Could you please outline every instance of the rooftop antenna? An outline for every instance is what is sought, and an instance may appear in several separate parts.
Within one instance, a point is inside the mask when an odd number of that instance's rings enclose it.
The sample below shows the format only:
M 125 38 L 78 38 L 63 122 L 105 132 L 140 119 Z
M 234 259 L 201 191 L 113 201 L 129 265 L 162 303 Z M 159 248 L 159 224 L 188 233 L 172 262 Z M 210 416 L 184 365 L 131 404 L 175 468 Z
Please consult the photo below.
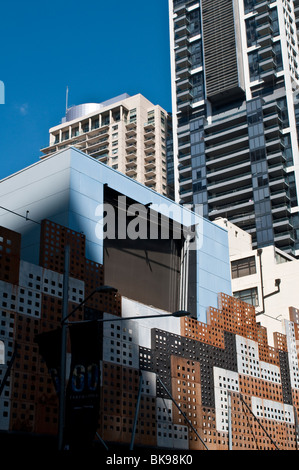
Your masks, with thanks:
M 66 113 L 68 109 L 68 97 L 69 89 L 67 85 L 66 90 Z

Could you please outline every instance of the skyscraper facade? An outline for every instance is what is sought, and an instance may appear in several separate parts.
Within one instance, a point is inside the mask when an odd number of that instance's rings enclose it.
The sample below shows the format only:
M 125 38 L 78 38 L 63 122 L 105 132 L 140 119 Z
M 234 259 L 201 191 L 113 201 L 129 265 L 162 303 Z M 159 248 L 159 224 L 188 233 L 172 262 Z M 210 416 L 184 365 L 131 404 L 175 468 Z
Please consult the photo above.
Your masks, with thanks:
M 296 23 L 299 17 L 298 2 L 281 0 L 169 0 L 172 83 L 172 101 L 174 140 L 175 193 L 178 201 L 191 207 L 201 205 L 203 215 L 211 220 L 222 216 L 252 234 L 254 248 L 274 244 L 284 251 L 299 256 L 299 215 L 298 200 L 299 178 L 299 161 L 297 127 L 299 122 L 298 91 L 298 44 Z
M 131 97 L 127 93 L 100 103 L 86 103 L 68 108 L 62 122 L 49 130 L 49 145 L 42 149 L 43 158 L 63 149 L 73 146 L 103 163 L 140 182 L 163 195 L 171 195 L 167 188 L 167 159 L 168 123 L 170 119 L 166 111 L 159 106 L 152 103 L 140 94 Z

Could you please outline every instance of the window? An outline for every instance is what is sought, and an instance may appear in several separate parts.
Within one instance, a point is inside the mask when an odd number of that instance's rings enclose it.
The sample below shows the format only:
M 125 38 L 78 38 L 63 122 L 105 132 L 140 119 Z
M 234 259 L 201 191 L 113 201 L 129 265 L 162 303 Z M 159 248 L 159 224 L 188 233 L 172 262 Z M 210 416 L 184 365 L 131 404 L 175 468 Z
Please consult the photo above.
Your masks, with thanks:
M 62 141 L 70 139 L 69 138 L 69 131 L 66 131 L 62 133 Z
M 72 137 L 78 136 L 79 134 L 79 127 L 76 127 L 72 129 Z
M 0 340 L 0 364 L 5 364 L 5 347 L 4 342 Z
M 82 124 L 83 132 L 89 132 L 89 123 L 84 123 Z
M 255 287 L 253 288 L 234 292 L 233 296 L 236 298 L 240 299 L 240 300 L 252 305 L 256 307 L 257 306 L 259 305 L 257 287 Z
M 201 41 L 196 41 L 190 45 L 190 50 L 191 68 L 193 69 L 202 66 L 203 62 L 202 55 L 202 45 Z
M 195 35 L 200 34 L 201 21 L 200 20 L 200 9 L 196 9 L 196 10 L 191 11 L 188 16 L 189 16 L 189 26 L 190 36 L 194 36 Z
M 130 123 L 132 122 L 136 122 L 137 117 L 136 108 L 135 108 L 131 110 L 130 111 Z
M 95 129 L 99 128 L 99 119 L 97 118 L 95 119 L 93 119 L 92 122 L 92 130 Z
M 237 278 L 242 277 L 256 273 L 256 266 L 255 257 L 253 256 L 251 257 L 250 257 L 234 261 L 231 264 L 232 277 L 233 279 Z
M 254 51 L 254 52 L 248 54 L 249 68 L 250 76 L 250 80 L 251 82 L 259 79 L 259 60 L 258 53 Z
M 155 121 L 155 114 L 154 109 L 153 111 L 149 111 L 148 114 L 148 124 L 153 124 Z
M 246 46 L 251 47 L 257 44 L 257 36 L 256 25 L 256 21 L 255 17 L 253 17 L 246 20 L 247 44 L 248 45 Z
M 204 90 L 203 77 L 201 73 L 197 74 L 192 77 L 192 92 L 193 102 L 196 102 L 202 100 L 204 97 Z

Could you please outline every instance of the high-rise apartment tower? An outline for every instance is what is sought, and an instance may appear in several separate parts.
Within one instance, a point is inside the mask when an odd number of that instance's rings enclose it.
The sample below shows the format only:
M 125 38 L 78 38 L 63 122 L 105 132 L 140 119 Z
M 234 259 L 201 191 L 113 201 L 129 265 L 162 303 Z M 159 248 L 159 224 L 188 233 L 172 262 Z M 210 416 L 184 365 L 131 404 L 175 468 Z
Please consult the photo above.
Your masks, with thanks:
M 167 158 L 168 122 L 170 122 L 167 112 L 158 105 L 153 104 L 140 94 L 133 96 L 124 94 L 100 103 L 87 103 L 68 108 L 61 124 L 49 129 L 49 145 L 42 149 L 43 158 L 68 147 L 73 146 L 111 167 L 144 184 L 148 187 L 164 195 L 171 195 L 167 189 Z
M 222 216 L 252 234 L 254 248 L 273 244 L 292 254 L 299 255 L 299 213 L 298 200 L 299 178 L 299 160 L 297 127 L 299 123 L 299 68 L 298 43 L 296 23 L 299 19 L 299 1 L 286 0 L 169 0 L 172 79 L 172 103 L 174 138 L 174 156 L 176 199 L 182 203 L 190 206 L 201 205 L 204 216 L 212 220 Z

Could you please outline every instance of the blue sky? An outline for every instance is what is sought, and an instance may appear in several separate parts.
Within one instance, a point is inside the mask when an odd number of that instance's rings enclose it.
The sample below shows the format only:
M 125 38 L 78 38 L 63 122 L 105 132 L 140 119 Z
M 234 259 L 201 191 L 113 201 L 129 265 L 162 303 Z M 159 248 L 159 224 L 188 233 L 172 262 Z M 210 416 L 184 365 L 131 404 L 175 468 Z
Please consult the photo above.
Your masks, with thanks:
M 66 97 L 66 87 L 69 87 L 69 106 L 87 102 L 100 102 L 123 93 L 134 94 L 141 93 L 155 104 L 159 104 L 168 111 L 171 111 L 170 66 L 168 15 L 168 0 L 131 0 L 127 2 L 120 0 L 94 0 L 80 1 L 74 0 L 17 1 L 11 2 L 2 2 L 0 30 L 1 49 L 0 58 L 0 79 L 5 85 L 5 104 L 0 104 L 0 179 L 5 177 L 39 160 L 40 149 L 48 145 L 48 131 L 50 127 L 59 124 L 65 113 Z

